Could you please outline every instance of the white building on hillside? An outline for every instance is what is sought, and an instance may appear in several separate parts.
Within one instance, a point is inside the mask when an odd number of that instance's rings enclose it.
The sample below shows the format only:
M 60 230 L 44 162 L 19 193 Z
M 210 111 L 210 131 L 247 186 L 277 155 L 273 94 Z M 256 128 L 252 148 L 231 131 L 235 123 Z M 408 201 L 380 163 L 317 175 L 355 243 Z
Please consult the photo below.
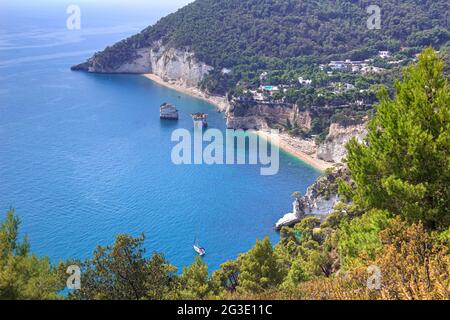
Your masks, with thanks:
M 391 57 L 390 56 L 390 52 L 388 51 L 379 51 L 378 56 L 379 54 L 379 57 L 383 58 L 383 59 Z
M 267 80 L 268 74 L 268 72 L 263 72 L 263 74 L 262 72 L 259 78 L 261 82 L 262 81 Z
M 312 80 L 310 79 L 304 79 L 303 77 L 299 77 L 298 80 L 301 86 L 302 85 L 310 85 L 312 84 Z

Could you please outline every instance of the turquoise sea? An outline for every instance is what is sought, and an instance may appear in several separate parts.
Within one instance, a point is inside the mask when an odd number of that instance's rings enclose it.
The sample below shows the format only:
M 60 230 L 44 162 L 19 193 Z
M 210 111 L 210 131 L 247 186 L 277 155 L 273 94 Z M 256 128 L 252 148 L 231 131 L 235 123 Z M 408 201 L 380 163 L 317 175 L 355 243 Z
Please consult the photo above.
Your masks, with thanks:
M 275 243 L 279 235 L 272 229 L 276 220 L 291 209 L 291 194 L 295 191 L 303 192 L 321 173 L 285 153 L 281 154 L 279 174 L 272 176 L 260 176 L 260 166 L 243 165 L 225 166 L 175 166 L 171 161 L 171 133 L 175 128 L 192 128 L 191 112 L 208 112 L 210 127 L 225 130 L 224 115 L 216 112 L 212 105 L 158 85 L 138 75 L 98 75 L 70 71 L 70 66 L 83 61 L 96 51 L 140 30 L 176 8 L 158 7 L 148 11 L 117 7 L 82 6 L 82 30 L 70 31 L 66 29 L 66 2 L 60 1 L 44 6 L 12 5 L 2 1 L 0 5 L 0 218 L 13 206 L 22 220 L 22 233 L 28 234 L 33 252 L 48 256 L 56 262 L 62 259 L 88 257 L 96 246 L 111 244 L 119 233 L 138 235 L 145 232 L 147 252 L 160 251 L 175 265 L 180 268 L 192 262 L 196 255 L 191 248 L 195 234 L 208 252 L 204 259 L 212 270 L 228 259 L 233 259 L 253 246 L 256 239 L 269 235 Z M 159 105 L 166 101 L 175 104 L 180 111 L 180 122 L 160 122 Z

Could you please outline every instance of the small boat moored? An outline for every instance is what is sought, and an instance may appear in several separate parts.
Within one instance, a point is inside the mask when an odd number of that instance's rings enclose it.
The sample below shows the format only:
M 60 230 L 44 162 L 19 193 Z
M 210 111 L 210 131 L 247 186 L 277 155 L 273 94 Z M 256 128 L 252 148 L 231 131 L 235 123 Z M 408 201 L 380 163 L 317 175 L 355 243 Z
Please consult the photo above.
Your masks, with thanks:
M 206 254 L 206 250 L 204 248 L 194 244 L 193 247 L 196 252 L 201 256 L 204 256 Z
M 197 237 L 195 237 L 193 247 L 194 251 L 201 256 L 204 256 L 206 254 L 206 250 L 198 244 Z

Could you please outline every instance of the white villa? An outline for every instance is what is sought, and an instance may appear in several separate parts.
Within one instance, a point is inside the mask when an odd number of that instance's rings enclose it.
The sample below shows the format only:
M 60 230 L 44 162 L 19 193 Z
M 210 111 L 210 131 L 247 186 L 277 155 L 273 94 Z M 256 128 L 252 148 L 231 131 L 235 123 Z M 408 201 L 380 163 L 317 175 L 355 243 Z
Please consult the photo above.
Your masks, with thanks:
M 385 69 L 373 66 L 367 66 L 362 68 L 361 67 L 361 71 L 363 74 L 372 73 L 379 73 L 383 71 Z
M 344 60 L 346 61 L 331 61 L 328 65 L 331 69 L 336 70 L 350 70 L 353 72 L 358 72 L 363 68 L 368 66 L 369 65 L 365 62 L 361 61 L 353 61 L 349 59 Z
M 383 58 L 383 59 L 391 57 L 390 56 L 390 52 L 388 51 L 379 51 L 378 56 L 379 54 L 379 57 Z
M 356 88 L 353 84 L 347 83 L 337 82 L 333 82 L 332 84 L 331 82 L 332 93 L 334 94 L 338 94 L 352 90 Z
M 263 72 L 262 74 L 261 72 L 260 78 L 259 76 L 260 81 L 263 81 L 267 79 L 268 73 L 269 72 Z
M 312 84 L 312 80 L 310 79 L 304 79 L 303 77 L 299 77 L 298 80 L 301 86 L 302 85 L 310 85 Z

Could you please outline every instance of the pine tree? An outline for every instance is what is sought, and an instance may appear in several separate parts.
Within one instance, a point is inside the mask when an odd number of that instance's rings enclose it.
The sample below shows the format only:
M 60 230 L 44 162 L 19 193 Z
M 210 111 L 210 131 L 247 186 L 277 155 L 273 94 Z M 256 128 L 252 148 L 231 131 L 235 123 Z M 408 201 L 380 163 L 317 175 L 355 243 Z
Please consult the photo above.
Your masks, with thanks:
M 407 68 L 404 73 L 404 80 L 395 84 L 395 97 L 391 100 L 386 89 L 382 90 L 379 95 L 380 102 L 376 109 L 377 113 L 369 124 L 369 132 L 365 143 L 360 144 L 354 139 L 348 145 L 348 164 L 356 187 L 351 198 L 364 208 L 377 208 L 401 215 L 410 221 L 422 220 L 430 228 L 444 228 L 450 225 L 450 94 L 448 80 L 443 73 L 443 63 L 439 59 L 433 49 L 428 48 L 420 55 L 418 64 Z
M 7 214 L 6 219 L 1 223 L 0 232 L 0 300 L 5 299 L 9 300 L 18 299 L 54 299 L 58 298 L 58 293 L 62 288 L 61 282 L 56 271 L 52 266 L 48 258 L 40 258 L 30 254 L 30 247 L 26 236 L 21 242 L 18 238 L 19 230 L 21 221 L 15 214 L 14 210 L 10 209 Z
M 269 238 L 267 236 L 263 241 L 258 240 L 253 248 L 239 258 L 240 273 L 238 279 L 239 284 L 238 288 L 238 292 L 243 293 L 259 293 L 264 291 L 264 290 L 276 288 L 280 284 L 283 279 L 283 274 L 279 267 Z
M 190 300 L 197 299 L 206 299 L 211 292 L 211 286 L 209 280 L 208 270 L 207 266 L 203 260 L 198 256 L 195 261 L 188 267 L 184 268 L 181 277 L 181 282 L 182 288 L 179 293 L 181 299 L 186 299 Z
M 218 293 L 226 291 L 227 292 L 235 292 L 239 283 L 238 282 L 239 271 L 239 267 L 236 261 L 227 261 L 221 265 L 219 270 L 214 271 L 212 275 L 211 280 L 217 292 Z
M 81 262 L 74 261 L 66 262 L 66 265 L 79 265 L 82 271 L 81 278 L 81 289 L 70 293 L 69 299 L 95 300 L 141 300 L 145 299 L 156 300 L 168 298 L 172 294 L 172 290 L 176 284 L 177 277 L 174 273 L 177 269 L 170 265 L 161 254 L 155 253 L 149 258 L 147 258 L 143 247 L 143 243 L 145 239 L 144 235 L 136 238 L 126 235 L 119 235 L 116 239 L 114 245 L 105 247 L 97 246 L 92 258 Z M 65 271 L 65 266 L 60 267 Z
M 292 264 L 282 285 L 282 288 L 286 289 L 290 289 L 295 288 L 298 284 L 307 280 L 308 278 L 307 272 L 305 270 L 304 261 L 301 259 L 296 259 Z

